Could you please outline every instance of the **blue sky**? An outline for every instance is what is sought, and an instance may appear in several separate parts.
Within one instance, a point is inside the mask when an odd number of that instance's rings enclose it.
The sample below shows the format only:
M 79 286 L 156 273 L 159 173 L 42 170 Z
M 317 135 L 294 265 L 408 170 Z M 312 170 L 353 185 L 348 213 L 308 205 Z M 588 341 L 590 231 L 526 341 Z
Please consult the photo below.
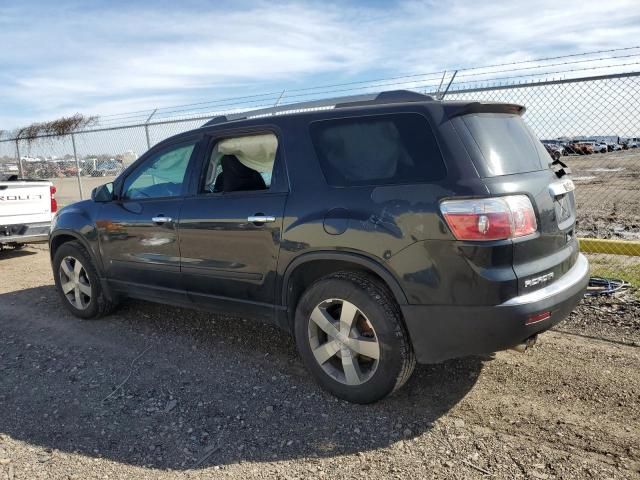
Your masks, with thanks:
M 640 11 L 636 0 L 579 1 L 571 0 L 456 1 L 356 1 L 342 2 L 190 1 L 19 1 L 0 0 L 0 129 L 11 129 L 36 121 L 52 119 L 77 112 L 103 115 L 304 86 L 427 72 L 463 66 L 485 65 L 640 44 Z

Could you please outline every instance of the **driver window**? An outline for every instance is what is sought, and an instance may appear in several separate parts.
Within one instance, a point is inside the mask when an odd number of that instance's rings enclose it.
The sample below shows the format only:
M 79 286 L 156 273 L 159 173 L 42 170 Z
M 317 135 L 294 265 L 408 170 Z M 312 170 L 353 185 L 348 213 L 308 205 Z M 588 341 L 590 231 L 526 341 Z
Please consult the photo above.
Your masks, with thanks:
M 157 154 L 130 175 L 125 181 L 123 192 L 124 199 L 137 199 L 171 197 L 179 196 L 182 192 L 182 187 L 190 158 L 195 146 L 195 143 L 172 148 Z
M 266 134 L 251 135 L 227 138 L 218 142 L 213 149 L 207 167 L 203 190 L 206 193 L 242 191 L 268 190 L 271 186 L 272 174 L 278 146 L 277 137 L 271 133 Z

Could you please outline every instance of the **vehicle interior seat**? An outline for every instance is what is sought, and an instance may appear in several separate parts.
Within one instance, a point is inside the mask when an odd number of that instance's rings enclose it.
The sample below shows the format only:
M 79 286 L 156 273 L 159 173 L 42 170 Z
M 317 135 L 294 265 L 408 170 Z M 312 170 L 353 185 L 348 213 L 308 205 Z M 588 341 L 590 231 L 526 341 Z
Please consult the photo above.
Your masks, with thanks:
M 224 155 L 221 159 L 222 173 L 216 179 L 214 186 L 214 191 L 232 192 L 237 191 L 264 190 L 267 189 L 264 179 L 257 171 L 242 164 L 235 155 Z

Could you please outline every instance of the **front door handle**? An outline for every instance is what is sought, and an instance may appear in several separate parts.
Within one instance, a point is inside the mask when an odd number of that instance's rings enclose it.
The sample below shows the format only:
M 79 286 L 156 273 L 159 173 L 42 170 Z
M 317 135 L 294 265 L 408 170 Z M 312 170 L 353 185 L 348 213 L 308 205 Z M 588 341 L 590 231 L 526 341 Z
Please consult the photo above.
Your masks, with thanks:
M 172 217 L 158 216 L 157 217 L 153 217 L 152 220 L 154 223 L 161 224 L 167 223 L 172 221 Z
M 247 219 L 248 222 L 253 223 L 271 223 L 275 222 L 276 218 L 274 216 L 260 215 L 256 215 L 252 216 L 249 216 Z

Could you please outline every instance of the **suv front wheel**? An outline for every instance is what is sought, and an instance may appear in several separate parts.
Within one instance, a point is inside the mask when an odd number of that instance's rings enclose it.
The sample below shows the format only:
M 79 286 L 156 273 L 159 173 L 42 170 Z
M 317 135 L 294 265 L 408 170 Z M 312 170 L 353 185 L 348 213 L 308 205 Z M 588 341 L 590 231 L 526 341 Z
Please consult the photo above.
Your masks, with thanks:
M 93 319 L 105 315 L 113 309 L 114 305 L 105 295 L 96 269 L 89 254 L 81 243 L 75 241 L 71 241 L 60 246 L 55 253 L 53 263 L 53 269 L 56 288 L 66 308 L 76 316 L 85 319 Z
M 401 387 L 409 378 L 415 365 L 415 357 L 397 304 L 387 289 L 370 276 L 357 272 L 339 272 L 315 282 L 305 291 L 297 306 L 295 322 L 296 343 L 304 363 L 321 386 L 338 397 L 351 402 L 365 404 L 379 400 Z

